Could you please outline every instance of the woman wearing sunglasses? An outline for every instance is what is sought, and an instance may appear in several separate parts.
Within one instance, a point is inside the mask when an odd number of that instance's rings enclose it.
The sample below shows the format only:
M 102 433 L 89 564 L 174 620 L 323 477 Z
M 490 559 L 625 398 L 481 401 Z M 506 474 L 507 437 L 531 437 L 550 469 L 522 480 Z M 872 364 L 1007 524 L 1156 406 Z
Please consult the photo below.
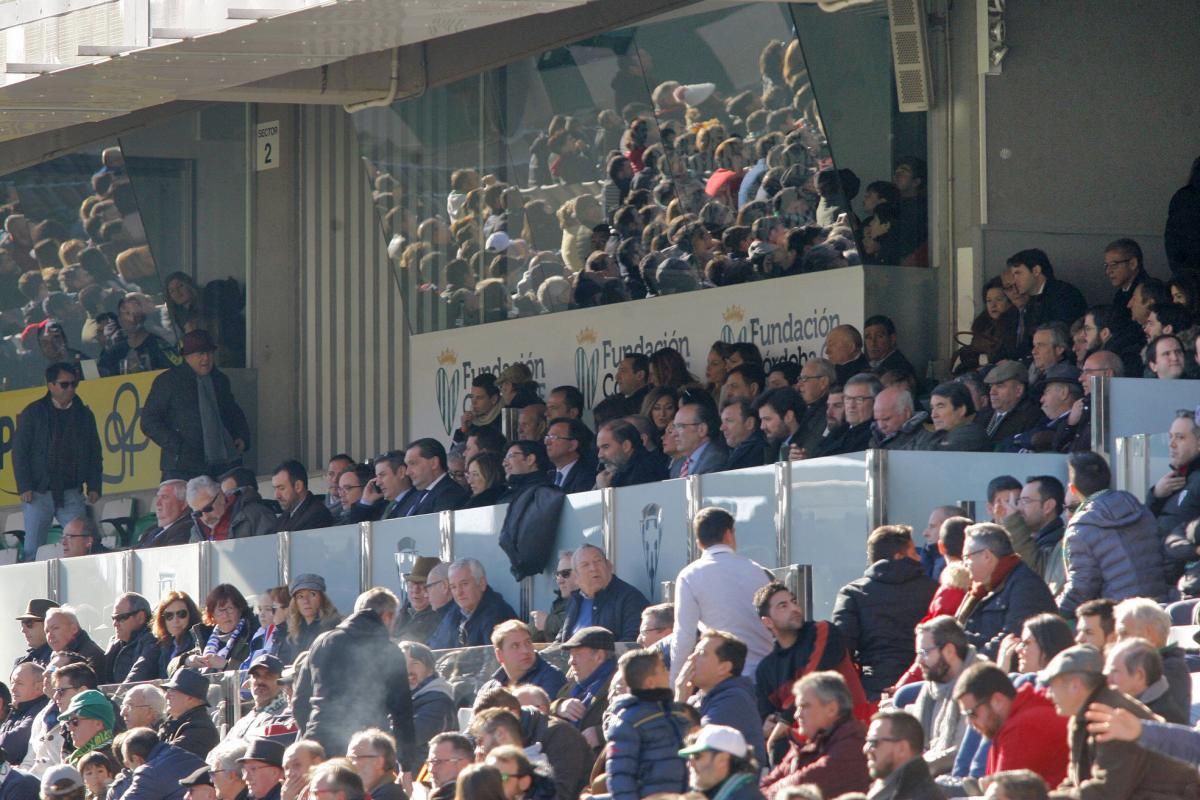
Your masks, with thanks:
M 192 626 L 201 623 L 201 615 L 195 603 L 188 594 L 180 591 L 171 591 L 161 600 L 153 613 L 151 629 L 158 645 L 139 659 L 132 668 L 127 679 L 131 682 L 169 678 L 181 664 L 181 657 L 193 650 L 195 645 L 191 630 Z

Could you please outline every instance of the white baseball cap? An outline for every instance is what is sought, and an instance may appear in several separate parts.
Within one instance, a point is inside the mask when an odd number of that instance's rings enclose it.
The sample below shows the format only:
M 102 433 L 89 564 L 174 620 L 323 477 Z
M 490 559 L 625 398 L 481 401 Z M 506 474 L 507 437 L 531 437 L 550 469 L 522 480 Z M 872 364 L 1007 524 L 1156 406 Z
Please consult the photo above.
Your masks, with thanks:
M 504 231 L 497 231 L 487 238 L 485 247 L 488 252 L 503 252 L 507 250 L 511 244 L 510 237 Z
M 679 751 L 679 755 L 683 757 L 706 751 L 724 752 L 739 758 L 745 758 L 748 753 L 748 746 L 741 732 L 729 726 L 709 724 L 702 727 L 693 744 Z

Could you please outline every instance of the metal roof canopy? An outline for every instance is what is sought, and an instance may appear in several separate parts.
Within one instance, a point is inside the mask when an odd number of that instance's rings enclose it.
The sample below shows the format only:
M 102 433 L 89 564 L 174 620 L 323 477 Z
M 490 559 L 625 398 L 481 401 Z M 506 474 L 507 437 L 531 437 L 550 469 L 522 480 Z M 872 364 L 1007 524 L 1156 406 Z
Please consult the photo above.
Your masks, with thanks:
M 401 97 L 597 33 L 691 5 L 698 0 L 639 0 L 635 7 L 627 0 L 337 0 L 270 18 L 239 22 L 235 28 L 180 41 L 133 50 L 0 87 L 0 175 L 192 107 L 199 101 L 306 103 L 349 105 L 385 100 L 394 93 Z

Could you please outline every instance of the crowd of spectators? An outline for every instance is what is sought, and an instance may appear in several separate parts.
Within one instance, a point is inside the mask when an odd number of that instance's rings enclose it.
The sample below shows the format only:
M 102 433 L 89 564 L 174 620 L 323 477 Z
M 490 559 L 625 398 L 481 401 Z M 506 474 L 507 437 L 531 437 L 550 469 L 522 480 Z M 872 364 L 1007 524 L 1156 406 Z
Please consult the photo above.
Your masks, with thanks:
M 468 167 L 452 172 L 444 209 L 405 192 L 418 182 L 400 168 L 374 168 L 374 196 L 416 331 L 429 331 L 825 270 L 853 264 L 927 265 L 926 163 L 919 157 L 897 158 L 891 173 L 867 184 L 861 198 L 862 220 L 854 209 L 862 181 L 851 169 L 834 167 L 820 123 L 798 40 L 768 42 L 758 58 L 762 86 L 726 94 L 713 83 L 682 83 L 645 74 L 646 62 L 634 49 L 622 56 L 614 87 L 617 105 L 578 116 L 554 115 L 531 141 L 529 166 L 506 179 Z M 619 85 L 632 80 L 642 90 L 622 93 Z M 559 203 L 564 191 L 575 195 Z
M 95 367 L 94 375 L 105 376 L 163 369 L 182 363 L 178 345 L 185 332 L 204 328 L 221 344 L 224 366 L 243 366 L 245 341 L 242 292 L 235 280 L 214 280 L 202 288 L 188 275 L 179 271 L 160 278 L 121 149 L 113 145 L 102 150 L 97 171 L 78 185 L 64 180 L 55 190 L 31 188 L 29 199 L 23 199 L 19 177 L 14 197 L 0 209 L 0 390 L 39 387 L 44 369 L 55 362 L 73 363 L 82 374 L 86 361 Z M 63 158 L 73 163 L 84 156 L 75 154 Z

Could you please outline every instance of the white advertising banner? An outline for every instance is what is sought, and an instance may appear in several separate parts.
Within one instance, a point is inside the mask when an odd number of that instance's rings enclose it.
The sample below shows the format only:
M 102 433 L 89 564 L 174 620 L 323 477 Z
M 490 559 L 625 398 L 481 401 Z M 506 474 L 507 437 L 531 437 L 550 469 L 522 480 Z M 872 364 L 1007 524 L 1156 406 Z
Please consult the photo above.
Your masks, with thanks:
M 801 363 L 819 355 L 826 334 L 840 323 L 863 329 L 865 281 L 863 268 L 850 268 L 670 296 L 411 336 L 411 407 L 408 414 L 410 436 L 449 437 L 469 403 L 469 390 L 474 376 L 486 372 L 496 374 L 513 362 L 527 363 L 544 394 L 555 386 L 567 384 L 579 387 L 589 408 L 615 390 L 614 375 L 621 360 L 629 353 L 649 354 L 668 346 L 682 353 L 694 375 L 702 378 L 708 351 L 715 340 L 756 343 L 769 364 L 785 360 Z

